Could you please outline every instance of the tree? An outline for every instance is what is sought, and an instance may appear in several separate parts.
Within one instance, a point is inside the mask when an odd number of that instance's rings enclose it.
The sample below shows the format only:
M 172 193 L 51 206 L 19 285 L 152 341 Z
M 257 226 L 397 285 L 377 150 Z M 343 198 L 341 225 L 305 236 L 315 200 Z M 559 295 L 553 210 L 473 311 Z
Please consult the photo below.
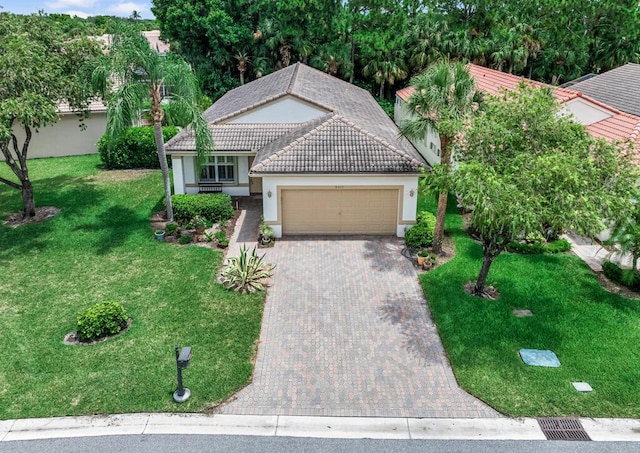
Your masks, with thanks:
M 213 141 L 207 122 L 201 114 L 198 104 L 202 96 L 196 77 L 187 63 L 173 54 L 160 55 L 151 48 L 142 34 L 136 29 L 123 25 L 113 37 L 113 42 L 108 54 L 101 58 L 92 75 L 92 85 L 102 93 L 107 102 L 107 123 L 106 134 L 108 146 L 113 145 L 121 134 L 138 120 L 147 103 L 151 102 L 151 114 L 157 151 L 163 176 L 165 197 L 168 221 L 173 221 L 173 214 L 169 173 L 162 132 L 162 126 L 164 118 L 163 101 L 171 103 L 172 108 L 181 118 L 190 117 L 190 126 L 195 136 L 197 160 L 201 165 L 213 148 Z
M 548 89 L 535 89 L 522 84 L 518 90 L 490 98 L 484 105 L 484 114 L 476 118 L 466 133 L 459 158 L 460 164 L 453 177 L 456 192 L 464 205 L 472 207 L 471 224 L 482 244 L 483 250 L 482 266 L 473 291 L 475 295 L 484 296 L 487 276 L 492 263 L 510 241 L 523 237 L 532 232 L 542 233 L 545 229 L 562 230 L 571 229 L 592 238 L 605 228 L 602 219 L 616 219 L 630 204 L 638 172 L 623 149 L 602 140 L 594 140 L 582 126 L 560 112 L 560 108 Z
M 0 104 L 0 149 L 5 161 L 20 182 L 13 181 L 0 177 L 0 182 L 21 191 L 23 204 L 23 218 L 35 216 L 35 206 L 33 189 L 29 174 L 27 159 L 31 137 L 42 127 L 56 123 L 58 104 L 67 101 L 71 107 L 80 111 L 86 109 L 91 93 L 85 89 L 80 69 L 100 52 L 97 44 L 86 37 L 67 38 L 43 15 L 17 16 L 6 13 L 0 13 Z
M 439 134 L 441 151 L 441 163 L 435 166 L 432 175 L 427 176 L 428 188 L 439 192 L 433 247 L 434 253 L 441 253 L 443 237 L 452 152 L 452 147 L 458 134 L 463 130 L 465 124 L 480 100 L 480 93 L 476 92 L 474 80 L 463 63 L 440 62 L 430 66 L 424 73 L 412 78 L 412 84 L 416 89 L 407 104 L 410 111 L 415 113 L 410 120 L 400 126 L 401 135 L 416 139 L 423 138 L 431 128 L 435 128 Z

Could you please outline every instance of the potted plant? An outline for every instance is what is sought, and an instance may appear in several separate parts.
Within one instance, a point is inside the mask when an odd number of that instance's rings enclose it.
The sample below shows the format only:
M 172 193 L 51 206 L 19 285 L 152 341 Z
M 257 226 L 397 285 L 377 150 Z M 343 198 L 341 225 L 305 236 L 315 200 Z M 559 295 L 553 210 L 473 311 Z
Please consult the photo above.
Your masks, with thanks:
M 164 241 L 165 235 L 165 231 L 163 230 L 155 230 L 154 233 L 156 239 L 160 241 Z
M 417 253 L 417 261 L 419 266 L 423 266 L 429 257 L 429 253 L 425 250 L 422 250 Z
M 219 248 L 224 248 L 228 247 L 229 241 L 224 230 L 216 231 L 215 238 Z
M 200 234 L 205 231 L 206 225 L 206 220 L 205 218 L 198 215 L 196 215 L 192 220 L 192 224 L 195 230 L 196 234 Z

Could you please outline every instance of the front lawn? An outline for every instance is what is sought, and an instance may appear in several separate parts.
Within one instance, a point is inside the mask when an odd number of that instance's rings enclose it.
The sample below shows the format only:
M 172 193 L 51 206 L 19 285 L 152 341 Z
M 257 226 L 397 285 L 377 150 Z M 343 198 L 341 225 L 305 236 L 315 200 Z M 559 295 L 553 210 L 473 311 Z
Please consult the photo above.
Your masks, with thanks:
M 447 219 L 447 229 L 455 241 L 456 257 L 446 264 L 421 276 L 421 281 L 443 342 L 460 385 L 468 391 L 503 413 L 522 416 L 541 416 L 640 417 L 640 352 L 637 347 L 640 342 L 640 302 L 611 294 L 604 290 L 586 264 L 572 254 L 528 256 L 504 253 L 496 259 L 489 273 L 488 284 L 494 285 L 501 293 L 500 300 L 492 301 L 469 296 L 461 289 L 464 283 L 475 280 L 481 265 L 481 247 L 468 237 L 462 229 L 462 218 L 451 209 Z M 525 366 L 518 355 L 520 348 L 553 350 L 561 362 L 560 369 Z M 574 381 L 587 381 L 595 390 L 591 393 L 579 393 L 571 386 Z M 519 318 L 511 314 L 514 308 L 531 310 L 535 316 Z M 421 208 L 435 211 L 435 203 L 428 197 L 421 200 Z
M 199 411 L 224 399 L 247 382 L 252 372 L 251 362 L 260 328 L 264 293 L 242 296 L 226 290 L 214 281 L 222 256 L 220 252 L 196 246 L 180 247 L 155 240 L 149 224 L 150 215 L 161 201 L 162 187 L 160 171 L 131 172 L 127 171 L 102 172 L 98 168 L 99 156 L 30 160 L 37 207 L 51 205 L 61 209 L 60 215 L 46 221 L 13 229 L 0 225 L 0 314 L 2 318 L 0 343 L 0 419 L 81 414 L 156 411 Z M 64 335 L 74 330 L 76 313 L 105 299 L 121 302 L 133 318 L 132 327 L 122 335 L 92 346 L 69 346 L 63 344 Z M 185 384 L 191 391 L 191 399 L 180 405 L 173 402 L 172 394 L 176 387 L 174 343 L 193 346 L 193 360 L 184 374 Z M 0 183 L 0 219 L 21 209 L 19 192 Z M 8 177 L 10 172 L 4 163 L 0 163 L 0 175 Z

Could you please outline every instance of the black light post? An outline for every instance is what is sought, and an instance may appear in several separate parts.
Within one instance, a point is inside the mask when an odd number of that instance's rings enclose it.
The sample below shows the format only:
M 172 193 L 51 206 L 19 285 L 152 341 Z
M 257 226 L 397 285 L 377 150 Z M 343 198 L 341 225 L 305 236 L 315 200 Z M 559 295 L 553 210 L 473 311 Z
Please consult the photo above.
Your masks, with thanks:
M 186 401 L 190 396 L 190 389 L 183 387 L 182 374 L 182 370 L 187 368 L 192 355 L 191 347 L 184 347 L 180 350 L 179 346 L 176 343 L 175 347 L 175 351 L 177 367 L 177 373 L 178 389 L 173 393 L 173 397 L 175 401 L 180 403 Z

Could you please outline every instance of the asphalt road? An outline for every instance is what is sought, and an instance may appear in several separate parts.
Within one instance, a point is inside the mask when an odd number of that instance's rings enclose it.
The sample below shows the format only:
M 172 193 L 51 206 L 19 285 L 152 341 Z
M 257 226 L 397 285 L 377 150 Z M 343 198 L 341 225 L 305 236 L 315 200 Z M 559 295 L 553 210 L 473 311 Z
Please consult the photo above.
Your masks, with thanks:
M 116 452 L 157 453 L 166 452 L 179 453 L 204 452 L 245 453 L 252 452 L 269 453 L 292 452 L 309 453 L 313 452 L 348 453 L 396 452 L 400 453 L 427 452 L 450 453 L 578 453 L 604 452 L 619 453 L 640 452 L 640 442 L 581 442 L 547 441 L 465 441 L 443 440 L 410 440 L 330 439 L 246 436 L 168 435 L 131 435 L 127 436 L 113 436 L 49 439 L 25 441 L 0 442 L 0 453 L 49 453 L 53 452 L 76 453 L 111 453 Z

